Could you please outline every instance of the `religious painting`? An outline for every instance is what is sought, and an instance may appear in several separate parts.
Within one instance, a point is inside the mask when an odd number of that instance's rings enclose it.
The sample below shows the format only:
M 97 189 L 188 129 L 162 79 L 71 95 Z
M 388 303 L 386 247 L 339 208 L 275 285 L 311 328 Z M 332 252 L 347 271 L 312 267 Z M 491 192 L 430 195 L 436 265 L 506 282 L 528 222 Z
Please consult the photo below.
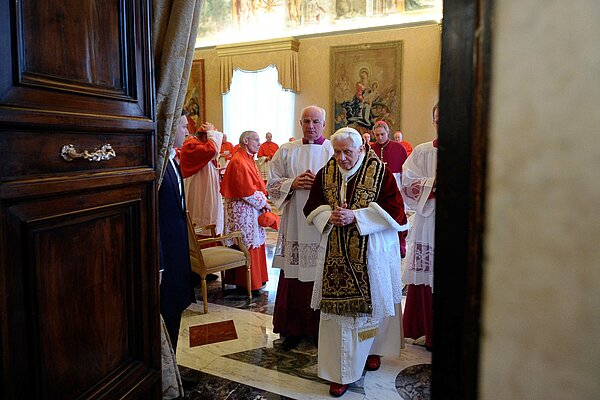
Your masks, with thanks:
M 404 11 L 405 4 L 405 0 L 374 0 L 372 4 L 373 6 L 373 16 L 383 16 L 393 14 L 400 13 Z
M 204 0 L 201 12 L 200 21 L 198 32 L 198 37 L 209 37 L 221 34 L 226 34 L 229 28 L 232 24 L 232 0 Z
M 412 23 L 423 21 L 442 20 L 442 0 L 204 0 L 200 18 L 200 24 L 196 46 L 201 47 L 270 39 L 278 37 L 294 36 L 324 32 L 356 30 L 380 25 L 383 16 L 385 25 Z
M 184 104 L 184 108 L 188 113 L 189 118 L 194 122 L 194 127 L 189 131 L 195 133 L 196 129 L 206 120 L 205 101 L 205 83 L 204 60 L 202 59 L 193 61 Z
M 297 27 L 301 25 L 302 21 L 302 0 L 286 0 L 286 25 L 289 27 Z
M 441 9 L 442 5 L 442 0 L 372 0 L 373 10 L 373 16 L 381 16 L 409 12 L 424 12 L 429 13 L 436 9 Z
M 366 0 L 335 0 L 335 5 L 336 19 L 349 19 L 365 17 L 366 13 Z
M 284 28 L 285 14 L 285 5 L 283 0 L 232 0 L 232 13 L 233 25 L 237 30 L 242 32 L 251 31 L 259 28 L 263 30 L 270 31 L 279 30 Z
M 304 28 L 313 30 L 317 24 L 324 27 L 331 25 L 335 14 L 334 2 L 338 0 L 286 0 L 286 14 L 285 16 L 286 28 L 294 30 L 299 34 Z
M 329 4 L 328 0 L 303 0 L 303 12 L 302 25 L 307 26 L 311 24 L 329 24 L 330 17 Z
M 405 12 L 406 11 L 417 11 L 426 9 L 430 8 L 434 8 L 441 7 L 441 0 L 401 0 L 404 4 L 403 8 Z
M 376 121 L 384 121 L 389 125 L 392 132 L 400 129 L 401 108 L 402 54 L 403 45 L 402 40 L 382 43 L 371 43 L 348 46 L 335 46 L 331 48 L 330 58 L 333 106 L 334 130 L 347 126 L 351 126 L 362 133 L 371 131 Z

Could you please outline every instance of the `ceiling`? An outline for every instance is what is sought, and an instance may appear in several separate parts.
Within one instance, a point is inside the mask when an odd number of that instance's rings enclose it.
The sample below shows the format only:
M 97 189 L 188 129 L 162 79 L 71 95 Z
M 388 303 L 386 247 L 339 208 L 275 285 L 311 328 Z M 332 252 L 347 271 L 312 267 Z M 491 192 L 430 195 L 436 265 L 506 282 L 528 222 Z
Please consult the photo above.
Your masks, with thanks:
M 293 36 L 319 35 L 332 32 L 366 29 L 375 27 L 410 24 L 433 20 L 442 21 L 442 0 L 204 0 L 196 48 Z

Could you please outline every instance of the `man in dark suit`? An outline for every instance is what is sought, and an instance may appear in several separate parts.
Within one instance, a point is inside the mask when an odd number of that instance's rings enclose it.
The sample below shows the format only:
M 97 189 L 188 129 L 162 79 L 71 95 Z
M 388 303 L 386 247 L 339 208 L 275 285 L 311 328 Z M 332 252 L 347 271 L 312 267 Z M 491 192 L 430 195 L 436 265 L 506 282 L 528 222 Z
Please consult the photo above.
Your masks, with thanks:
M 159 189 L 159 226 L 161 277 L 160 290 L 160 309 L 174 350 L 176 351 L 182 312 L 195 300 L 191 279 L 191 268 L 190 264 L 185 200 L 183 179 L 175 155 L 175 151 L 171 148 L 171 155 L 167 162 L 167 168 L 161 185 Z M 179 122 L 173 147 L 181 147 L 187 133 L 187 116 L 182 115 Z

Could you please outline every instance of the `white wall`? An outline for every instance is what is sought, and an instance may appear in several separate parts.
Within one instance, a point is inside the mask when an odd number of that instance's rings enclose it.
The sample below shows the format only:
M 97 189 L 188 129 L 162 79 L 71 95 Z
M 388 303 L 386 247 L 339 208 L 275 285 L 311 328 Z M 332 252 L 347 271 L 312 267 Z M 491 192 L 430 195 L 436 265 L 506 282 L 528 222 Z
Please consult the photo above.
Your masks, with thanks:
M 492 84 L 490 166 L 488 180 L 486 249 L 480 398 L 493 400 L 512 399 L 600 399 L 600 62 L 600 0 L 559 1 L 555 0 L 495 0 Z

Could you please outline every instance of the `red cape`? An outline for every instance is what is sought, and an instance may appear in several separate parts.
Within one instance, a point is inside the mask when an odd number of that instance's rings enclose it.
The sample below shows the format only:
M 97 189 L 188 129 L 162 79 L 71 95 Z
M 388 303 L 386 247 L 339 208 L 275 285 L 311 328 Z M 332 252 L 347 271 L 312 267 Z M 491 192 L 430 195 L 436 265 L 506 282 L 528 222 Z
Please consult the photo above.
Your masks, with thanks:
M 229 154 L 224 157 L 228 160 L 230 160 L 231 159 L 234 151 L 234 147 L 232 143 L 230 142 L 225 142 L 221 144 L 220 154 L 222 154 L 226 151 L 229 151 Z
M 264 142 L 260 147 L 257 156 L 258 157 L 266 156 L 267 157 L 272 158 L 279 147 L 276 143 L 272 142 Z
M 184 142 L 179 152 L 180 162 L 180 166 L 183 178 L 190 177 L 206 166 L 216 154 L 217 149 L 214 143 L 210 139 L 206 142 L 202 142 L 196 137 L 192 137 Z
M 226 198 L 241 198 L 250 196 L 257 191 L 261 191 L 267 194 L 265 184 L 260 174 L 257 169 L 252 155 L 248 154 L 244 149 L 240 148 L 234 155 L 227 167 L 221 183 L 221 194 Z

